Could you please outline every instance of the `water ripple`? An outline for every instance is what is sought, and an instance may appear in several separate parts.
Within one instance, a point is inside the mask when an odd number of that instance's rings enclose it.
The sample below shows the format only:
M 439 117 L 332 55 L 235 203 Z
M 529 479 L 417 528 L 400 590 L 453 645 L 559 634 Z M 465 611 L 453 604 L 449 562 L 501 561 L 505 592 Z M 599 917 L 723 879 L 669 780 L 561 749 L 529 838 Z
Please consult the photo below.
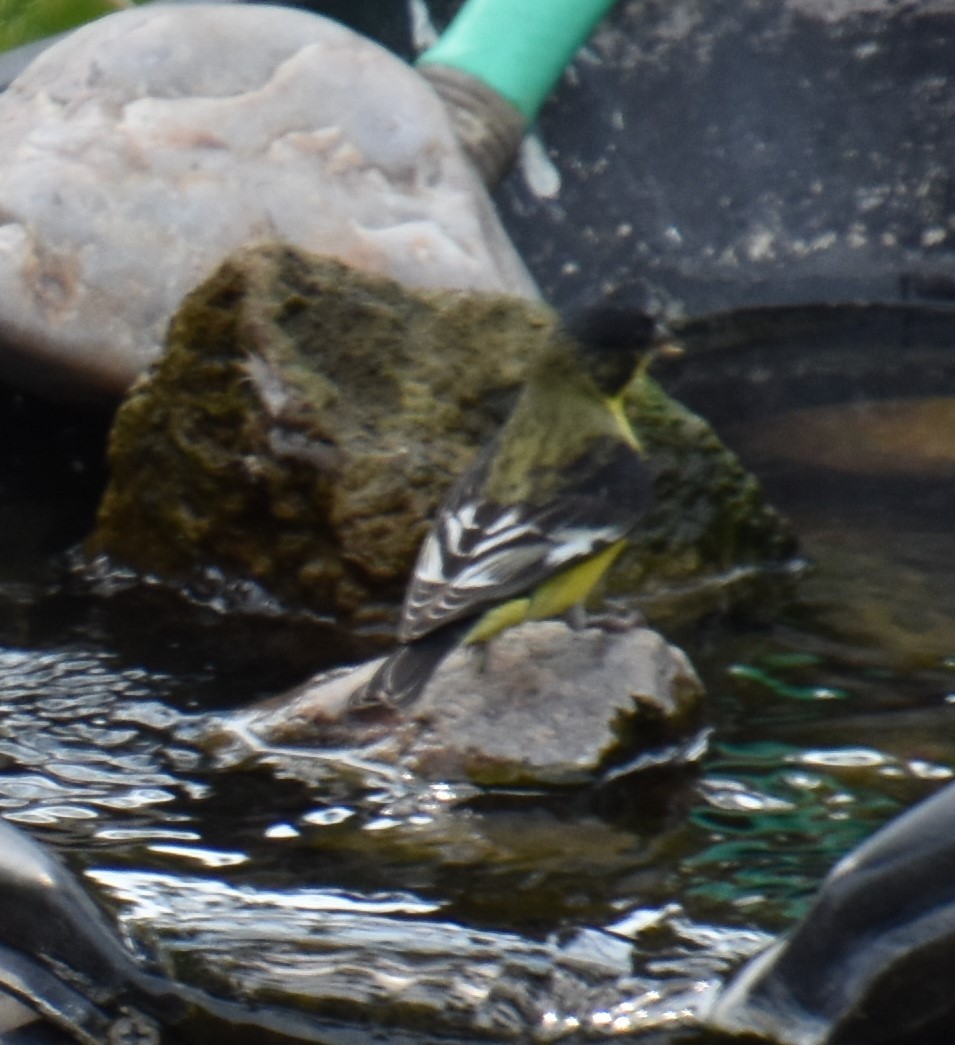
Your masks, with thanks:
M 442 906 L 407 892 L 365 894 L 333 888 L 258 889 L 213 878 L 98 869 L 87 873 L 122 905 L 121 917 L 134 939 L 139 931 L 159 943 L 163 961 L 206 988 L 240 995 L 248 1001 L 374 1018 L 375 1011 L 395 1014 L 405 1007 L 443 1031 L 479 1030 L 505 1040 L 552 1042 L 575 1028 L 613 1034 L 692 1024 L 715 988 L 712 962 L 707 968 L 704 950 L 749 953 L 753 939 L 713 942 L 720 930 L 703 933 L 686 918 L 670 918 L 669 932 L 682 935 L 682 951 L 697 976 L 675 968 L 666 978 L 634 976 L 632 941 L 617 933 L 585 928 L 537 942 L 513 932 L 474 928 L 438 918 Z
M 176 723 L 177 713 L 154 699 L 160 680 L 137 668 L 119 668 L 107 653 L 67 647 L 56 651 L 0 649 L 0 677 L 3 681 L 0 720 L 0 807 L 9 819 L 31 824 L 57 824 L 102 819 L 167 805 L 185 793 L 185 781 L 170 772 L 159 730 Z M 145 721 L 153 729 L 148 733 L 138 726 Z

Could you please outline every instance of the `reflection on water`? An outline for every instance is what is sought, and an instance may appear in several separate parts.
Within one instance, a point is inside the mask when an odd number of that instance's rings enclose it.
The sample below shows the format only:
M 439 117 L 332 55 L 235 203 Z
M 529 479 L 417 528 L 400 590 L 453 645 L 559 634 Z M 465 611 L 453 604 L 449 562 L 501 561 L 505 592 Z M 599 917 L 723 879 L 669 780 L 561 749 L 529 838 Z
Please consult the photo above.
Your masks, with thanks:
M 0 757 L 4 768 L 0 792 L 0 805 L 6 818 L 20 823 L 49 824 L 111 819 L 115 816 L 146 817 L 163 826 L 176 818 L 152 809 L 172 802 L 177 794 L 197 793 L 197 785 L 171 770 L 178 753 L 180 765 L 196 756 L 173 750 L 160 755 L 155 738 L 164 735 L 176 718 L 176 712 L 152 698 L 157 688 L 144 672 L 112 666 L 108 654 L 74 649 L 50 650 L 0 649 L 0 676 L 3 688 L 3 714 L 0 723 Z
M 630 939 L 625 935 L 580 928 L 539 941 L 510 931 L 469 928 L 441 916 L 440 905 L 426 904 L 412 894 L 357 894 L 336 890 L 252 888 L 178 875 L 98 871 L 92 876 L 124 904 L 124 921 L 135 928 L 190 925 L 188 937 L 179 933 L 164 940 L 163 957 L 178 974 L 189 975 L 201 967 L 210 990 L 247 990 L 260 996 L 321 999 L 320 1011 L 359 1019 L 369 1010 L 381 1012 L 383 1021 L 398 1005 L 414 1011 L 418 1020 L 452 1030 L 478 1030 L 509 1038 L 537 1025 L 552 1037 L 585 1023 L 621 1031 L 645 1024 L 652 1008 L 687 1009 L 709 985 L 692 982 L 682 971 L 679 987 L 632 975 Z M 670 933 L 688 948 L 703 949 L 674 913 L 660 912 L 657 931 L 667 922 Z
M 886 475 L 821 457 L 819 434 L 797 441 L 816 421 L 832 441 L 840 428 L 818 413 L 786 421 L 782 439 L 751 428 L 729 435 L 756 463 L 780 503 L 794 514 L 813 568 L 798 582 L 792 602 L 770 620 L 733 617 L 706 622 L 680 635 L 709 687 L 712 742 L 697 775 L 650 779 L 598 795 L 484 795 L 471 788 L 419 784 L 398 776 L 347 782 L 274 750 L 257 765 L 212 765 L 191 743 L 198 708 L 227 706 L 282 689 L 303 666 L 274 636 L 252 649 L 249 628 L 198 610 L 198 618 L 153 593 L 138 608 L 134 594 L 117 610 L 73 590 L 51 565 L 48 548 L 26 543 L 0 563 L 0 811 L 57 847 L 114 910 L 131 945 L 152 952 L 171 973 L 211 991 L 342 1020 L 401 1026 L 423 1041 L 441 1032 L 497 1040 L 590 1040 L 618 1034 L 650 1035 L 689 1026 L 728 971 L 800 915 L 822 876 L 840 856 L 894 814 L 945 783 L 955 770 L 955 541 L 951 484 L 930 467 Z M 20 525 L 31 502 L 7 513 L 6 546 L 32 528 Z M 947 451 L 934 440 L 931 460 L 947 465 Z

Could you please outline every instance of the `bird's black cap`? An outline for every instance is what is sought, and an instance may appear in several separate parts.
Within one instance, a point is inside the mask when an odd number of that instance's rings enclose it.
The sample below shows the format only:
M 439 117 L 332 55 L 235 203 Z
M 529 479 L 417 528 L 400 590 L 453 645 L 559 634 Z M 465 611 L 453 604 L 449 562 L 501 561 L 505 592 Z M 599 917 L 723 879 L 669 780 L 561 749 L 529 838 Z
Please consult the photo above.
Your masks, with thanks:
M 579 341 L 602 345 L 609 348 L 636 345 L 648 348 L 658 339 L 659 325 L 653 317 L 641 309 L 613 304 L 598 304 L 570 309 L 561 313 L 561 321 L 564 331 Z
M 571 309 L 561 313 L 561 330 L 576 341 L 583 350 L 587 369 L 600 390 L 610 396 L 618 395 L 627 385 L 645 356 L 659 346 L 667 331 L 649 314 L 638 308 L 608 303 L 601 303 L 591 306 Z

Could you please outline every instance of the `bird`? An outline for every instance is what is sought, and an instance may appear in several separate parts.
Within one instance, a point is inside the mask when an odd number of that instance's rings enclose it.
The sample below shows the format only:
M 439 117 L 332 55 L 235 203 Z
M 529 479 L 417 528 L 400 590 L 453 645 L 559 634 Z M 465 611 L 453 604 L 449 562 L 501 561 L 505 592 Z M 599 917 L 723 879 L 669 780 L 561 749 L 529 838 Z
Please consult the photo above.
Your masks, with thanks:
M 639 440 L 626 415 L 623 403 L 625 391 L 658 351 L 674 348 L 663 326 L 644 311 L 599 303 L 564 313 L 532 367 L 511 414 L 499 432 L 450 489 L 421 548 L 405 594 L 397 634 L 399 645 L 351 696 L 346 707 L 349 712 L 401 708 L 415 701 L 442 660 L 457 645 L 482 647 L 506 629 L 527 621 L 568 616 L 573 626 L 581 626 L 584 601 L 626 545 L 626 538 L 653 503 L 652 473 Z

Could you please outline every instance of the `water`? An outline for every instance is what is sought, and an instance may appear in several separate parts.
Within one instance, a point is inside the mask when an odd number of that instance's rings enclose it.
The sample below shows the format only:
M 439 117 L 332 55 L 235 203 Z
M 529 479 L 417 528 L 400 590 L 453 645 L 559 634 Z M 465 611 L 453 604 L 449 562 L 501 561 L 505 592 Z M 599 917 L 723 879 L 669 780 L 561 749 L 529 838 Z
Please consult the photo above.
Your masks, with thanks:
M 770 608 L 735 611 L 684 625 L 679 634 L 709 689 L 710 748 L 696 771 L 660 773 L 594 794 L 484 794 L 462 786 L 424 785 L 396 774 L 342 781 L 325 762 L 275 751 L 254 764 L 216 765 L 193 741 L 203 709 L 237 706 L 281 690 L 320 665 L 323 633 L 309 621 L 236 621 L 147 587 L 95 598 L 70 575 L 60 555 L 85 531 L 100 479 L 93 466 L 102 429 L 30 406 L 30 422 L 47 426 L 42 452 L 12 454 L 0 492 L 0 813 L 57 849 L 113 913 L 130 948 L 155 956 L 169 974 L 222 995 L 384 1029 L 384 1040 L 495 1040 L 584 1041 L 635 1033 L 648 1041 L 701 1040 L 693 1021 L 728 971 L 800 915 L 830 865 L 889 818 L 951 779 L 955 766 L 955 543 L 951 471 L 955 440 L 931 405 L 912 401 L 905 433 L 921 419 L 932 438 L 899 446 L 899 404 L 875 412 L 854 408 L 857 451 L 825 403 L 786 418 L 769 416 L 726 431 L 796 521 L 811 568 Z M 25 418 L 23 400 L 10 399 L 5 412 Z

